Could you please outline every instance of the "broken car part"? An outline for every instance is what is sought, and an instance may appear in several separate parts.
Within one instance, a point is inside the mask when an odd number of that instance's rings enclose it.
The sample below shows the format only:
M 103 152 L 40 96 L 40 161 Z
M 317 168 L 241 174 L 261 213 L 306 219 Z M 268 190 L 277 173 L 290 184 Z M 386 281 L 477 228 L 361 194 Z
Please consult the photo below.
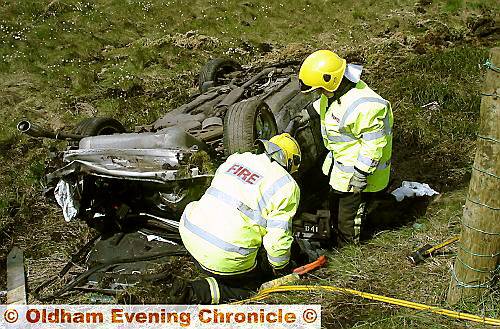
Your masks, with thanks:
M 39 137 L 55 139 L 64 140 L 81 140 L 84 136 L 76 134 L 68 133 L 60 131 L 55 131 L 45 128 L 43 128 L 29 121 L 24 120 L 19 122 L 17 125 L 18 132 L 19 131 L 32 137 Z
M 10 252 L 7 257 L 7 304 L 16 304 L 27 305 L 26 282 L 23 252 L 20 248 L 14 247 Z

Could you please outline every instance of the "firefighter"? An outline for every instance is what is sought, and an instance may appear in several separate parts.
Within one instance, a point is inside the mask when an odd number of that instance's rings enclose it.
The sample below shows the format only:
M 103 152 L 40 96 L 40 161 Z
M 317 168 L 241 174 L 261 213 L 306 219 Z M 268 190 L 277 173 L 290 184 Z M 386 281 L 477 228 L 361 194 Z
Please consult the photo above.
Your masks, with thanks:
M 215 304 L 248 297 L 264 282 L 290 271 L 290 262 L 292 238 L 292 219 L 298 207 L 300 192 L 298 185 L 291 175 L 298 170 L 302 155 L 297 141 L 287 133 L 274 136 L 269 140 L 259 140 L 263 154 L 244 153 L 231 155 L 217 170 L 209 188 L 199 201 L 191 202 L 185 209 L 182 216 L 179 229 L 183 243 L 201 270 L 210 276 L 205 279 L 174 285 L 173 292 L 177 297 L 173 302 L 182 303 Z
M 329 177 L 330 191 L 329 199 L 332 225 L 335 233 L 334 245 L 341 247 L 348 243 L 358 242 L 362 225 L 366 216 L 366 201 L 373 200 L 376 193 L 382 191 L 388 186 L 391 164 L 393 116 L 390 103 L 367 86 L 360 78 L 362 66 L 351 64 L 347 65 L 346 61 L 330 50 L 319 50 L 309 55 L 300 66 L 299 77 L 301 91 L 305 93 L 316 92 L 320 98 L 313 104 L 320 116 L 323 141 L 329 152 L 323 164 L 323 173 Z

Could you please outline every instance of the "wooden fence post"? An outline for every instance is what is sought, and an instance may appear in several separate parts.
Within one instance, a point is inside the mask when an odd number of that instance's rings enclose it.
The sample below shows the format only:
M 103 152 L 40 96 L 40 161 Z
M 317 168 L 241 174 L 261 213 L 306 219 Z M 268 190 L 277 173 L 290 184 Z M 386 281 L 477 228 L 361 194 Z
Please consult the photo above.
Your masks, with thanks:
M 448 293 L 448 303 L 455 304 L 465 297 L 477 297 L 484 293 L 490 286 L 493 276 L 498 273 L 500 262 L 500 163 L 499 159 L 500 139 L 499 121 L 500 99 L 500 47 L 491 50 L 482 99 L 480 113 L 480 124 L 477 143 L 477 147 L 468 194 L 465 205 L 462 221 L 462 231 L 459 243 L 459 249 L 452 272 L 451 282 Z

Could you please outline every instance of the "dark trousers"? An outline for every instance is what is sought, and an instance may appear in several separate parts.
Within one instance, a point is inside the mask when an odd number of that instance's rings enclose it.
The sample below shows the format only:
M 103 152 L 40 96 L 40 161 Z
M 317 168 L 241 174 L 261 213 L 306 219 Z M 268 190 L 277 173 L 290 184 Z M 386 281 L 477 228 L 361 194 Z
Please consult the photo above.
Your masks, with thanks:
M 366 204 L 369 198 L 368 195 L 371 193 L 363 193 L 341 192 L 331 189 L 329 195 L 329 204 L 332 228 L 333 230 L 333 244 L 338 247 L 342 247 L 350 243 L 358 243 L 363 223 L 366 219 Z
M 258 254 L 256 267 L 251 271 L 246 273 L 231 275 L 220 275 L 214 274 L 205 270 L 195 261 L 196 264 L 201 271 L 208 275 L 208 279 L 202 279 L 194 281 L 190 284 L 193 290 L 193 300 L 188 302 L 201 304 L 224 303 L 232 301 L 245 299 L 251 296 L 257 291 L 261 284 L 274 278 L 274 275 L 271 267 L 267 260 L 265 251 L 261 249 Z M 217 292 L 218 296 L 214 296 L 214 288 L 218 290 Z M 214 280 L 216 283 L 217 287 L 214 287 Z

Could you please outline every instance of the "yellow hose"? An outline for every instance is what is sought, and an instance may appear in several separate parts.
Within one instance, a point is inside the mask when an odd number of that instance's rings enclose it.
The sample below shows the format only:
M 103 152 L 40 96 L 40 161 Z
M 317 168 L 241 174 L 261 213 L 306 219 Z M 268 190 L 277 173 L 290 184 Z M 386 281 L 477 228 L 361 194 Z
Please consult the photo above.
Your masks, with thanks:
M 265 289 L 261 291 L 253 297 L 236 303 L 234 304 L 244 304 L 250 301 L 258 301 L 268 297 L 271 293 L 295 291 L 317 291 L 321 290 L 325 291 L 346 293 L 362 297 L 368 299 L 419 310 L 428 311 L 432 313 L 444 315 L 452 318 L 471 321 L 491 325 L 500 326 L 500 319 L 482 317 L 466 313 L 458 312 L 418 303 L 408 301 L 359 291 L 351 289 L 331 286 L 320 286 L 298 285 L 296 286 L 282 286 Z

